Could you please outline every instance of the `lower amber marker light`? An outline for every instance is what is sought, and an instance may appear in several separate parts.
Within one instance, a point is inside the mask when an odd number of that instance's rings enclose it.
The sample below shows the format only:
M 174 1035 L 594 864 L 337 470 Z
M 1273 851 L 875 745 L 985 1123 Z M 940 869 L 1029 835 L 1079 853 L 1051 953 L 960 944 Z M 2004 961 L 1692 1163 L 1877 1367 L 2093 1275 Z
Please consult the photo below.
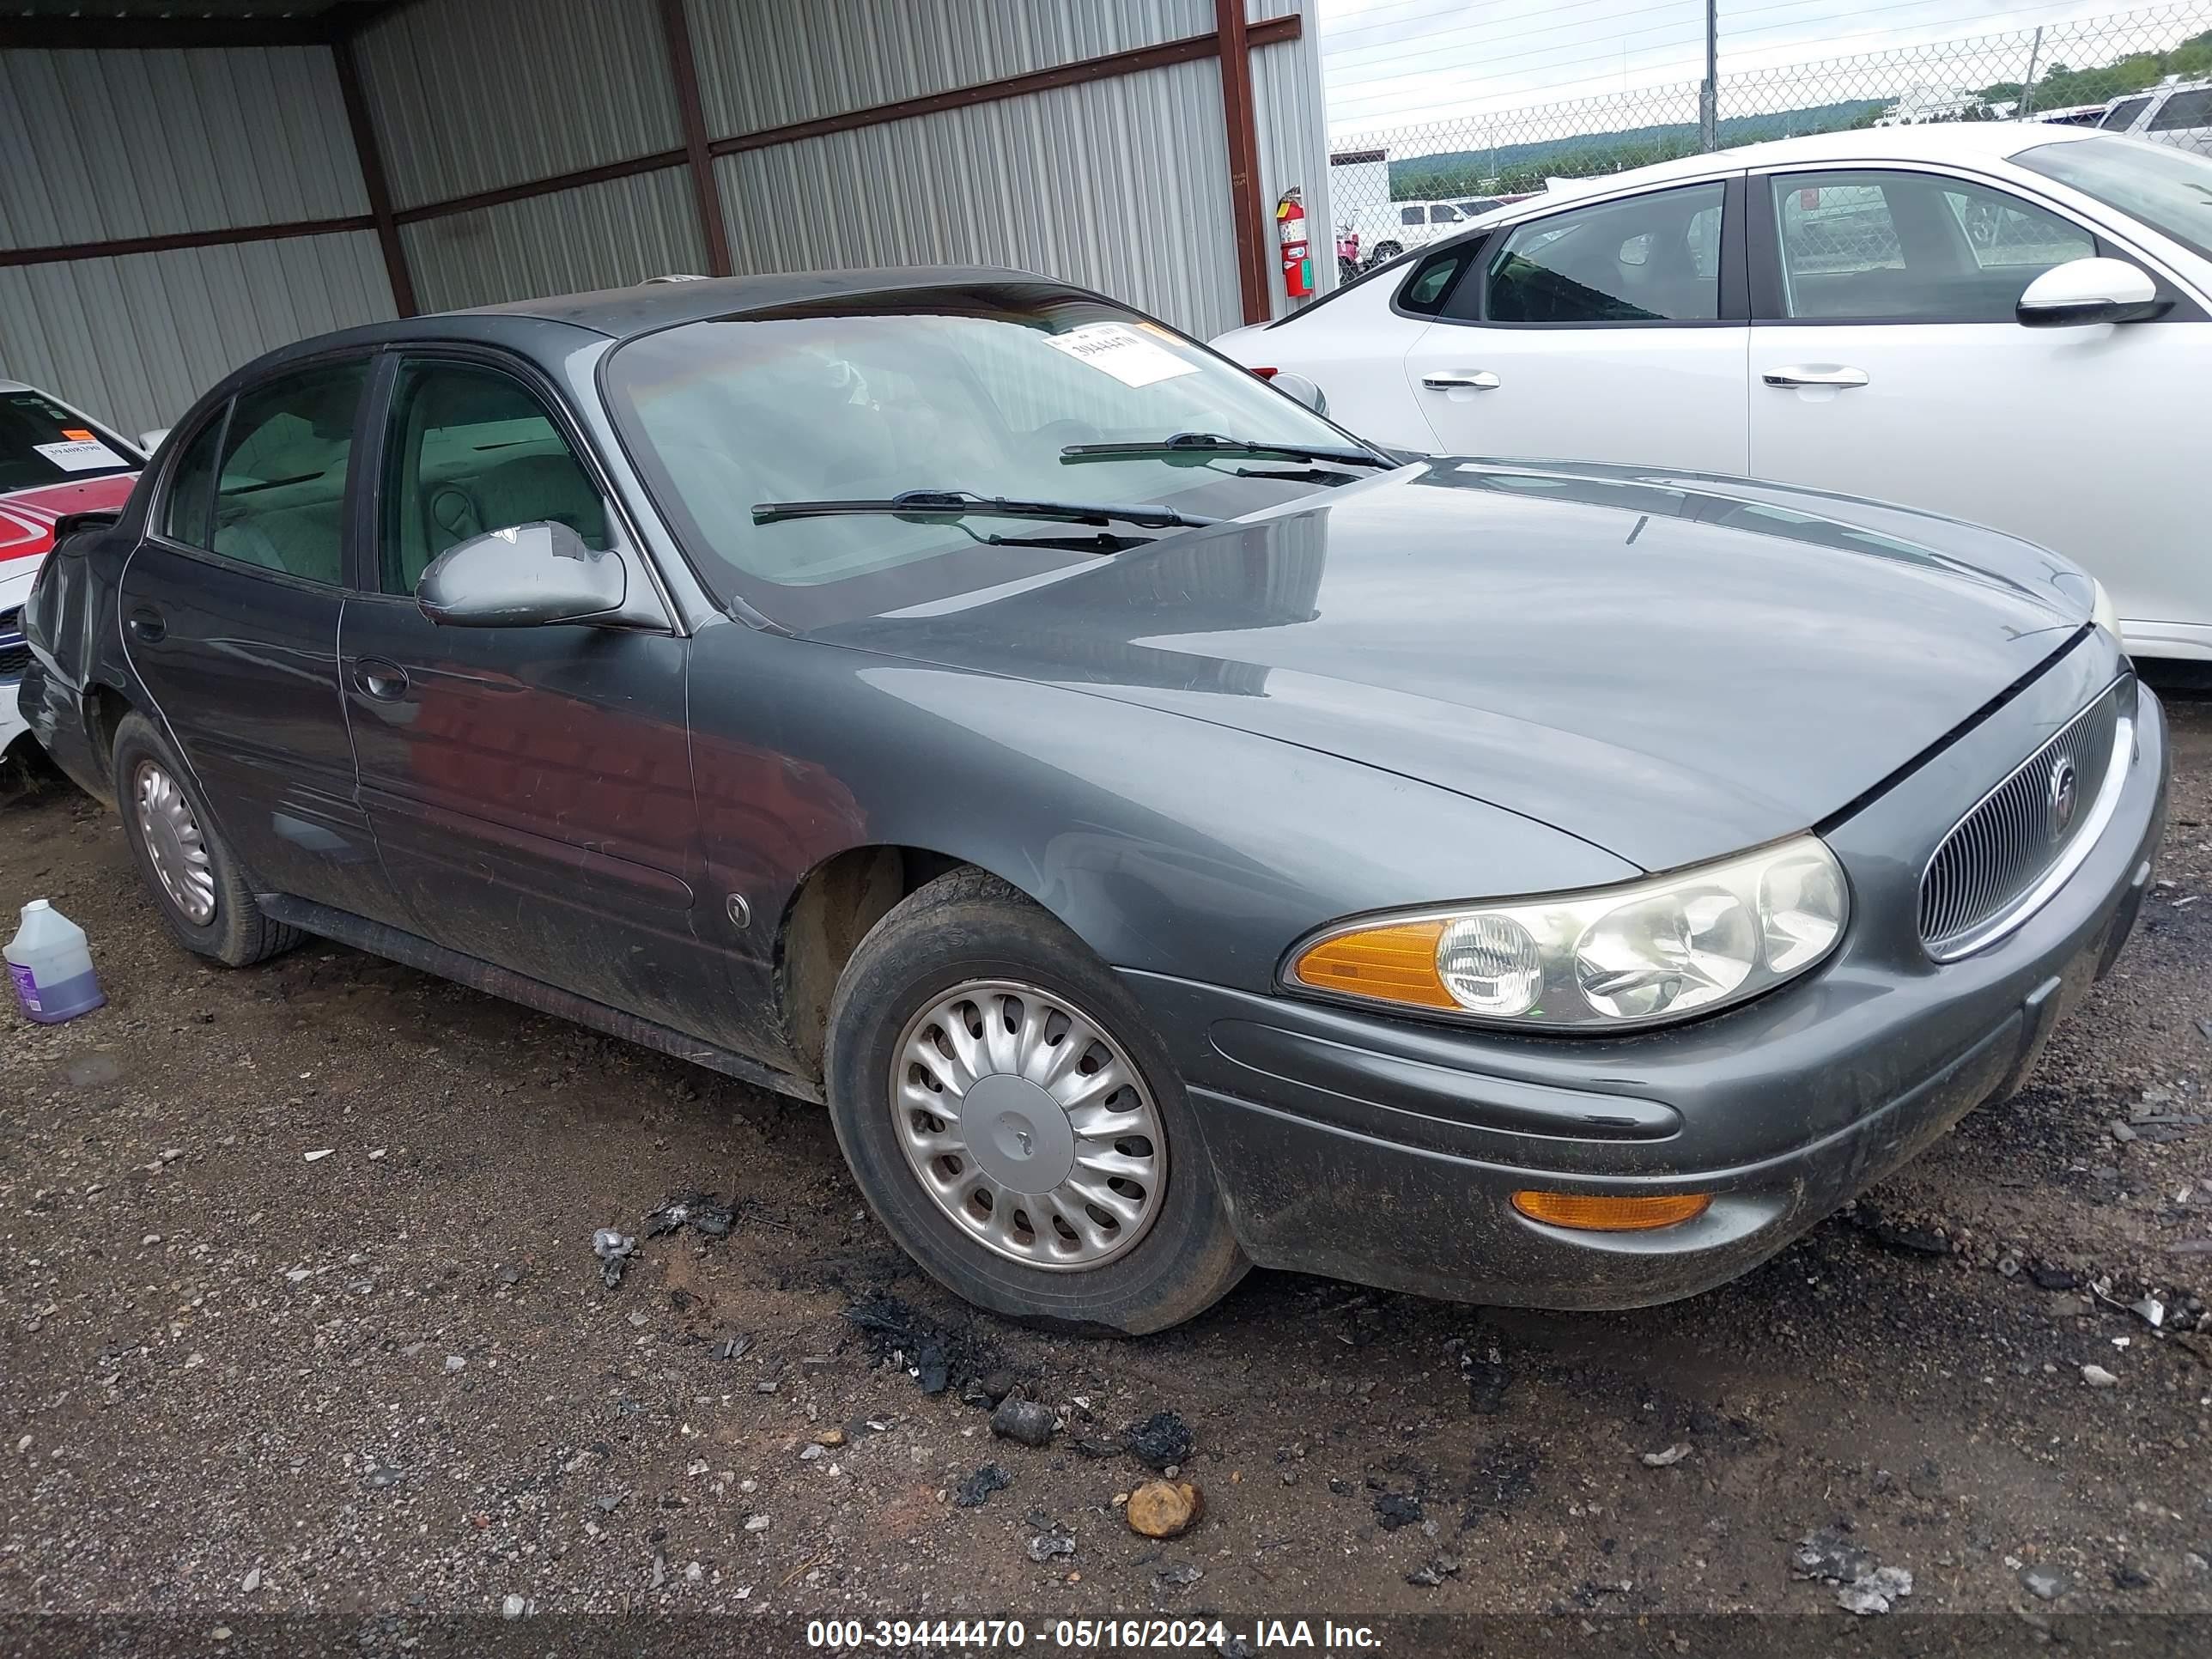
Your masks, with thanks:
M 1675 1194 L 1652 1195 L 1616 1195 L 1564 1193 L 1528 1189 L 1515 1192 L 1510 1198 L 1514 1209 L 1531 1219 L 1565 1228 L 1599 1231 L 1632 1231 L 1662 1228 L 1695 1218 L 1710 1208 L 1711 1194 Z

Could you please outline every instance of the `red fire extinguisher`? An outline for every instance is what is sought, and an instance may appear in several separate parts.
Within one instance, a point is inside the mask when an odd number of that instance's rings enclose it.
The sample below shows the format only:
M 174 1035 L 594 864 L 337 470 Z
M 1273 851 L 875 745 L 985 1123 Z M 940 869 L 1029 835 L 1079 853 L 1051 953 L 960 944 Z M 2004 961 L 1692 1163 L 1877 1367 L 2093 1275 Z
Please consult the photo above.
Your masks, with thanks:
M 1292 298 L 1308 297 L 1316 293 L 1307 230 L 1307 216 L 1302 205 L 1300 190 L 1294 185 L 1282 192 L 1276 210 L 1283 277 L 1287 295 Z

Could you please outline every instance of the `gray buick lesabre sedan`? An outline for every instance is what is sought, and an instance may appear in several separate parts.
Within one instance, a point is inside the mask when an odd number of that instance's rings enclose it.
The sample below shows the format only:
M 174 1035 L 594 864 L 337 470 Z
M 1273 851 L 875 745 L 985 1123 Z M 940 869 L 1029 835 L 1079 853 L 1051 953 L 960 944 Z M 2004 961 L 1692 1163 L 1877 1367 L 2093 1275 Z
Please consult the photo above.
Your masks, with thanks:
M 1012 271 L 929 270 L 684 283 L 379 325 L 283 349 L 231 375 L 179 422 L 119 514 L 80 515 L 28 600 L 26 716 L 77 781 L 116 805 L 153 898 L 185 948 L 242 966 L 313 933 L 352 944 L 827 1106 L 858 1184 L 892 1237 L 945 1285 L 1002 1315 L 1146 1333 L 1196 1314 L 1259 1262 L 1468 1300 L 1598 1309 L 1678 1297 L 1745 1271 L 2027 1073 L 2048 1033 L 2126 939 L 2160 836 L 2167 759 L 2161 709 L 2124 660 L 2092 580 L 2034 546 L 1902 509 L 1733 479 L 1452 460 L 1401 465 L 1173 331 L 1088 292 Z

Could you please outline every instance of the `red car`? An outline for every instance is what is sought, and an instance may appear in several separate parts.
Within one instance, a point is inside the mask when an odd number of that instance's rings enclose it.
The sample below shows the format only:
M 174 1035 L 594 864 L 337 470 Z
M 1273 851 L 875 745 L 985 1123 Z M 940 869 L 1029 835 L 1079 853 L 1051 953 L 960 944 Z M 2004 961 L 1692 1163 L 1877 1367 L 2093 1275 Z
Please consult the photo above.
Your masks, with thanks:
M 18 684 L 29 659 L 19 619 L 36 572 L 53 543 L 55 522 L 66 514 L 120 508 L 145 461 L 138 448 L 81 411 L 28 385 L 0 380 L 0 758 L 27 731 L 16 702 Z

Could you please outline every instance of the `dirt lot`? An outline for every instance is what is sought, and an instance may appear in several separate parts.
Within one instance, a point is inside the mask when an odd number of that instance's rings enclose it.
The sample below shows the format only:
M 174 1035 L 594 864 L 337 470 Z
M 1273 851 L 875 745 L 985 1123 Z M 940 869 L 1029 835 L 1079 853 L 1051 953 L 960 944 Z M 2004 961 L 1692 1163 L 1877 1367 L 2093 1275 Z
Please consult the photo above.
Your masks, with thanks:
M 0 906 L 45 894 L 88 929 L 111 1006 L 55 1030 L 0 1016 L 1 1612 L 185 1613 L 178 1629 L 248 1631 L 252 1613 L 725 1612 L 794 1641 L 791 1615 L 1097 1617 L 1118 1614 L 1559 1613 L 1663 1633 L 1707 1612 L 1804 1613 L 1796 1639 L 1901 1627 L 1839 1611 L 1836 1586 L 1793 1573 L 1792 1552 L 1815 1529 L 1913 1577 L 1899 1613 L 1976 1612 L 2011 1644 L 2091 1613 L 2212 1615 L 2212 1332 L 2186 1334 L 2212 1291 L 2212 701 L 2175 697 L 2179 766 L 2161 879 L 2135 942 L 2019 1098 L 1984 1109 L 1917 1165 L 1737 1285 L 1675 1306 L 1606 1316 L 1480 1310 L 1261 1273 L 1194 1326 L 1140 1343 L 1049 1338 L 975 1317 L 911 1271 L 862 1211 L 821 1114 L 345 950 L 317 945 L 242 974 L 205 969 L 165 939 L 110 815 L 57 782 L 0 809 Z M 1188 1425 L 1207 1519 L 1166 1545 L 1134 1535 L 1114 1503 L 1149 1473 L 1121 1443 L 1127 1427 L 1167 1411 Z M 626 1283 L 604 1286 L 591 1237 L 702 1187 L 736 1200 L 730 1235 L 641 1237 Z M 1066 1426 L 1042 1450 L 992 1437 L 984 1383 L 1054 1406 Z M 2171 1310 L 2161 1331 L 2127 1306 L 2148 1291 Z M 2188 1650 L 2184 1623 L 2130 1651 Z M 1712 1651 L 1706 1634 L 1668 1635 L 1673 1651 Z

